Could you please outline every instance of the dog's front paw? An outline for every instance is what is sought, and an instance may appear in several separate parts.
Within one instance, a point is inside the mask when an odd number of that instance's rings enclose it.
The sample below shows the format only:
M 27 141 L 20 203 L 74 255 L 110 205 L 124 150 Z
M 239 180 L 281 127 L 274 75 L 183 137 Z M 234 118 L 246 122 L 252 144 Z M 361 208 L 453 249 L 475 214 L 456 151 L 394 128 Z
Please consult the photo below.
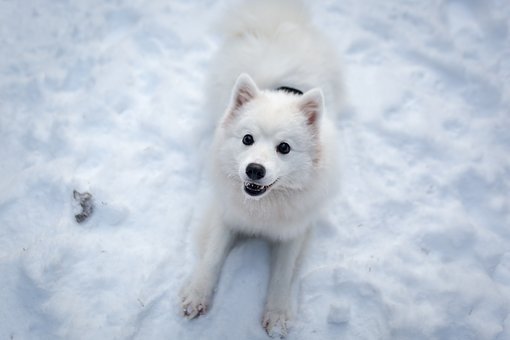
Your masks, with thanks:
M 278 310 L 267 310 L 265 313 L 262 324 L 268 335 L 273 338 L 277 337 L 278 338 L 282 339 L 286 337 L 288 332 L 287 325 L 289 320 L 288 313 L 284 311 Z
M 181 293 L 181 307 L 182 315 L 188 319 L 192 319 L 204 314 L 207 312 L 210 298 L 209 295 L 200 289 L 196 289 L 191 287 L 185 287 Z

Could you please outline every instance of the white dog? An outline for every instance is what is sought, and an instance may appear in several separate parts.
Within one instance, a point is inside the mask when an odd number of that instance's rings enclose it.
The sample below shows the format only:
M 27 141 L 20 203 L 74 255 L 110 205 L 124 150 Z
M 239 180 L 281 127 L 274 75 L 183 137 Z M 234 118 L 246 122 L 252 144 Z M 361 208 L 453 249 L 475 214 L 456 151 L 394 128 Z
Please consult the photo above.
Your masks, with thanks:
M 287 323 L 291 316 L 291 287 L 297 264 L 310 230 L 324 205 L 335 189 L 338 175 L 335 159 L 335 127 L 324 111 L 338 112 L 341 95 L 340 75 L 336 65 L 337 57 L 325 38 L 312 27 L 307 13 L 297 1 L 249 1 L 229 12 L 224 19 L 224 42 L 211 66 L 208 110 L 224 113 L 217 126 L 212 152 L 212 179 L 215 198 L 203 219 L 199 233 L 200 258 L 188 282 L 181 291 L 183 314 L 191 319 L 207 311 L 224 261 L 237 235 L 263 237 L 271 242 L 273 262 L 262 325 L 270 336 L 286 336 Z

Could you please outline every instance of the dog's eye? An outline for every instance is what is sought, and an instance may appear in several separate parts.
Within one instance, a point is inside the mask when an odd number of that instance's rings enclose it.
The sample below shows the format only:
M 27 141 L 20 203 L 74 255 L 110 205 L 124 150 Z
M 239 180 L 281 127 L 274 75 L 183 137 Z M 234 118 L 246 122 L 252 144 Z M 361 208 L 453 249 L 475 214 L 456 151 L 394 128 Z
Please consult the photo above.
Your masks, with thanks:
M 253 139 L 252 135 L 248 134 L 243 137 L 242 141 L 244 145 L 252 145 L 254 143 L 254 139 Z
M 282 154 L 287 154 L 289 153 L 291 149 L 290 145 L 284 142 L 281 142 L 277 147 L 277 151 Z

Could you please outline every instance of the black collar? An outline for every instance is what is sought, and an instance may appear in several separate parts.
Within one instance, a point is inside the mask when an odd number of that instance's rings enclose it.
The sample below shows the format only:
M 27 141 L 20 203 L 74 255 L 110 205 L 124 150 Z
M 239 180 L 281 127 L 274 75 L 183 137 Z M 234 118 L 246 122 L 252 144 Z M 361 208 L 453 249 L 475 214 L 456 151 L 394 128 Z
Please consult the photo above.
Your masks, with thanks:
M 303 95 L 303 92 L 301 90 L 294 88 L 285 86 L 281 86 L 281 87 L 276 88 L 276 91 L 282 91 L 293 94 L 298 95 Z

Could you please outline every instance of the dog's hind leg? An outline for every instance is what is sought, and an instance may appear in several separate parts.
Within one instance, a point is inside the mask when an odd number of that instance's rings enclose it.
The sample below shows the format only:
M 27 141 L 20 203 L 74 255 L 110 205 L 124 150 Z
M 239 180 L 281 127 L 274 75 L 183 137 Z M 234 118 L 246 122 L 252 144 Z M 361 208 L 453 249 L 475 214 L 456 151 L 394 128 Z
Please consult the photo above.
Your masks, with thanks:
M 303 235 L 288 241 L 274 243 L 272 251 L 272 261 L 271 274 L 269 283 L 265 310 L 262 324 L 268 334 L 272 337 L 277 337 L 284 338 L 287 334 L 287 323 L 291 316 L 291 291 L 294 274 L 297 268 L 297 264 L 307 237 L 307 232 Z

